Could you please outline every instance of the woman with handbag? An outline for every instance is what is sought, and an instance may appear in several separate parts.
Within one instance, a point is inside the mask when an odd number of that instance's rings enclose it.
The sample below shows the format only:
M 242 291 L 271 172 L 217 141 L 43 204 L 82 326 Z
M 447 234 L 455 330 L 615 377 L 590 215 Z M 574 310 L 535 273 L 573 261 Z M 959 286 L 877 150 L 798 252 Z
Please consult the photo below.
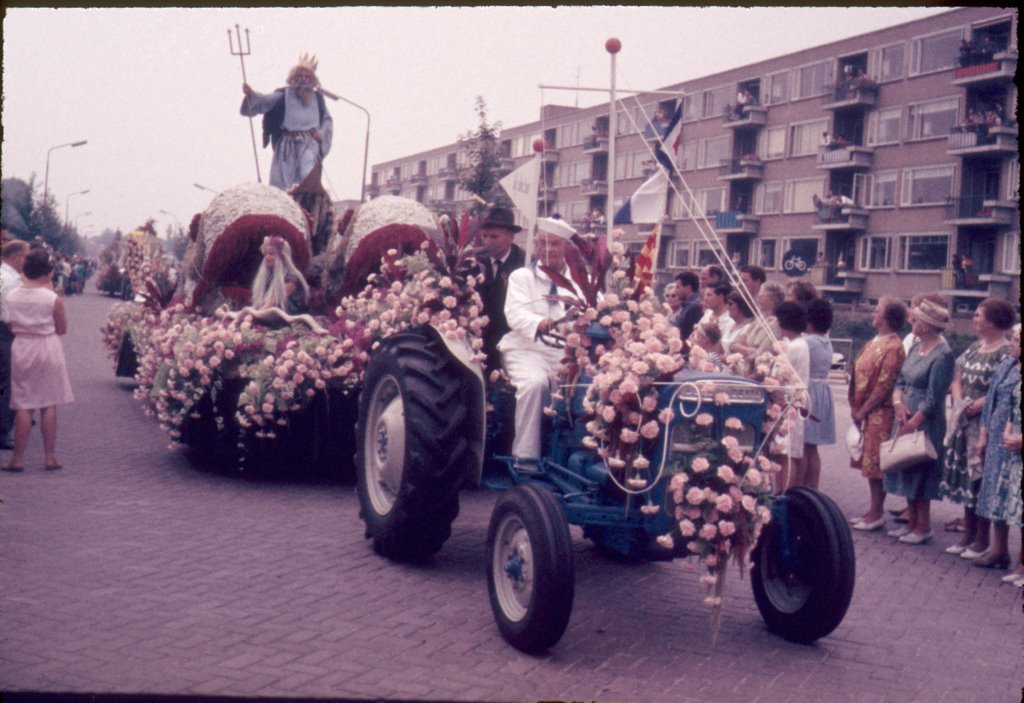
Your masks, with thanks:
M 914 332 L 918 339 L 903 363 L 894 392 L 894 404 L 898 438 L 920 431 L 930 441 L 932 452 L 941 451 L 946 430 L 945 399 L 952 382 L 955 362 L 953 354 L 942 333 L 950 321 L 948 309 L 927 298 L 909 312 Z M 910 510 L 909 524 L 886 533 L 903 543 L 915 545 L 925 544 L 934 538 L 930 522 L 930 501 L 940 497 L 941 468 L 938 458 L 924 458 L 902 469 L 886 472 L 883 481 L 884 491 L 907 497 Z
M 953 416 L 944 454 L 942 479 L 940 489 L 944 497 L 964 506 L 963 526 L 965 531 L 960 541 L 944 551 L 970 559 L 977 558 L 987 549 L 989 532 L 987 523 L 982 530 L 975 516 L 975 501 L 981 482 L 983 457 L 976 452 L 981 421 L 981 414 L 995 369 L 1006 357 L 1008 344 L 1004 333 L 1014 324 L 1014 312 L 1012 307 L 1006 300 L 989 298 L 980 303 L 973 316 L 972 326 L 979 339 L 964 351 L 957 360 L 951 389 Z
M 1010 561 L 1008 540 L 1010 524 L 1020 528 L 1022 520 L 1021 478 L 1022 474 L 1021 389 L 1021 324 L 1013 326 L 1008 355 L 995 371 L 983 406 L 977 451 L 983 458 L 983 476 L 977 498 L 976 511 L 980 529 L 987 529 L 990 520 L 994 537 L 987 552 L 974 559 L 975 566 L 991 568 L 1006 568 Z M 1002 579 L 1024 587 L 1024 552 L 1014 569 Z
M 863 516 L 850 519 L 854 530 L 871 531 L 882 529 L 885 525 L 884 510 L 885 493 L 879 455 L 881 443 L 892 435 L 895 413 L 892 398 L 897 379 L 905 358 L 904 349 L 897 333 L 906 322 L 907 312 L 905 306 L 898 300 L 883 297 L 876 307 L 870 322 L 879 334 L 862 348 L 855 361 L 848 390 L 848 397 L 853 424 L 862 428 L 862 454 L 859 459 L 851 460 L 851 466 L 860 469 L 863 476 L 868 480 L 870 495 L 869 509 Z

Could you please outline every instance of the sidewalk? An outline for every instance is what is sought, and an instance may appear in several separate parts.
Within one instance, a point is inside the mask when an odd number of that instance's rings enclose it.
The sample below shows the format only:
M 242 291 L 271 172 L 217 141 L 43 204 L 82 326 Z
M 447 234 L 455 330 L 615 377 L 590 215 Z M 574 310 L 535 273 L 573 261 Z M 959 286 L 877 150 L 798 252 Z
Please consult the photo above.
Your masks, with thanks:
M 492 619 L 486 589 L 484 539 L 494 494 L 465 492 L 451 539 L 427 567 L 393 564 L 376 555 L 365 540 L 353 488 L 328 482 L 273 480 L 200 468 L 184 450 L 167 450 L 168 438 L 132 398 L 130 382 L 115 378 L 97 332 L 113 302 L 91 290 L 66 301 L 71 331 L 64 342 L 77 403 L 59 410 L 61 472 L 43 472 L 39 435 L 34 433 L 25 473 L 0 477 L 0 691 L 98 692 L 441 700 L 790 701 L 1020 701 L 1023 679 L 1021 592 L 999 581 L 1003 572 L 980 569 L 941 551 L 958 537 L 940 527 L 961 512 L 956 505 L 934 504 L 935 544 L 917 547 L 900 544 L 880 533 L 854 533 L 858 578 L 850 611 L 836 631 L 813 646 L 796 646 L 768 634 L 753 601 L 749 582 L 732 569 L 718 642 L 709 641 L 709 615 L 695 565 L 683 562 L 630 565 L 606 560 L 573 529 L 578 584 L 572 618 L 564 638 L 547 657 L 528 657 L 504 644 Z M 865 508 L 868 488 L 838 445 L 825 450 L 822 488 L 850 515 Z M 843 389 L 835 385 L 841 437 L 849 418 Z M 1020 532 L 1013 533 L 1010 548 L 1019 549 Z

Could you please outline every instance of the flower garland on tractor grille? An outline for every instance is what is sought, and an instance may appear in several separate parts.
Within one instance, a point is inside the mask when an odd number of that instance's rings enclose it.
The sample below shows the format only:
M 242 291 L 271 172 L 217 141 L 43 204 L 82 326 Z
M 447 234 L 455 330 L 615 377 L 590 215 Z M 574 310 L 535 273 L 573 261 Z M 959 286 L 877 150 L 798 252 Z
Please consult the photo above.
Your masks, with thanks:
M 666 320 L 667 306 L 660 306 L 649 287 L 636 282 L 621 243 L 611 246 L 612 259 L 606 294 L 580 304 L 581 310 L 566 341 L 566 353 L 559 375 L 563 384 L 585 372 L 593 378 L 582 403 L 588 415 L 583 443 L 605 461 L 609 476 L 624 494 L 642 496 L 641 512 L 651 515 L 665 509 L 673 518 L 673 528 L 656 541 L 680 557 L 696 556 L 707 570 L 701 581 L 710 588 L 705 604 L 712 608 L 712 639 L 718 635 L 727 563 L 732 556 L 744 571 L 747 557 L 770 518 L 771 476 L 781 468 L 757 447 L 747 450 L 739 445 L 744 423 L 736 416 L 725 417 L 723 439 L 713 438 L 714 415 L 698 411 L 691 421 L 675 427 L 689 434 L 685 441 L 694 451 L 668 458 L 661 467 L 651 465 L 658 446 L 669 447 L 666 429 L 677 416 L 671 406 L 659 410 L 659 386 L 670 381 L 683 366 L 683 344 L 677 327 Z M 758 381 L 769 390 L 764 436 L 785 435 L 787 413 L 792 412 L 791 389 L 798 383 L 785 356 L 783 344 L 750 360 L 735 354 L 728 359 L 724 372 Z M 728 382 L 696 384 L 701 398 L 723 408 L 730 402 Z M 715 372 L 701 348 L 691 344 L 688 367 Z M 661 480 L 667 481 L 664 505 L 654 504 L 650 490 Z M 587 336 L 594 332 L 596 322 L 609 337 L 603 344 Z

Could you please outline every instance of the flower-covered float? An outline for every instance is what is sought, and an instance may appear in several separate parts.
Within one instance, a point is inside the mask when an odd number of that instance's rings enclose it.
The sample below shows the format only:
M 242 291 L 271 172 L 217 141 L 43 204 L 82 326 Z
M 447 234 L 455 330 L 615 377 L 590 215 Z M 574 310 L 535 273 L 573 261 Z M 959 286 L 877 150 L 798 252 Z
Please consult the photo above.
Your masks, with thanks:
M 462 222 L 464 235 L 460 241 L 455 223 L 438 221 L 420 204 L 400 198 L 380 198 L 345 214 L 338 232 L 314 261 L 308 216 L 288 195 L 267 186 L 247 184 L 222 192 L 191 224 L 183 274 L 175 296 L 163 295 L 153 265 L 141 266 L 133 288 L 144 292 L 133 302 L 115 304 L 101 333 L 121 375 L 134 375 L 137 397 L 170 435 L 173 444 L 199 444 L 241 464 L 286 465 L 312 463 L 330 471 L 350 471 L 353 452 L 354 389 L 358 388 L 368 355 L 382 338 L 415 326 L 430 325 L 445 339 L 479 348 L 479 301 L 465 272 L 456 271 L 466 257 L 469 220 Z M 310 283 L 309 314 L 296 316 L 277 310 L 268 316 L 246 307 L 251 301 L 250 286 L 262 260 L 261 246 L 269 237 L 287 241 L 293 262 Z

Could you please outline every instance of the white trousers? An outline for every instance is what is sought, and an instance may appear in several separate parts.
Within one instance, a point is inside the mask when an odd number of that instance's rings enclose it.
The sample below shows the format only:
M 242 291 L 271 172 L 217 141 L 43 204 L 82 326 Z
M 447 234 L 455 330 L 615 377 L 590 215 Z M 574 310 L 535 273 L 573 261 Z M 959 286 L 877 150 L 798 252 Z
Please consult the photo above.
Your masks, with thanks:
M 516 387 L 515 435 L 512 447 L 512 456 L 527 458 L 539 458 L 541 451 L 541 428 L 543 409 L 549 403 L 551 388 L 550 375 L 556 370 L 564 352 L 559 349 L 545 347 L 541 349 L 523 349 L 504 351 L 504 364 L 512 384 Z

